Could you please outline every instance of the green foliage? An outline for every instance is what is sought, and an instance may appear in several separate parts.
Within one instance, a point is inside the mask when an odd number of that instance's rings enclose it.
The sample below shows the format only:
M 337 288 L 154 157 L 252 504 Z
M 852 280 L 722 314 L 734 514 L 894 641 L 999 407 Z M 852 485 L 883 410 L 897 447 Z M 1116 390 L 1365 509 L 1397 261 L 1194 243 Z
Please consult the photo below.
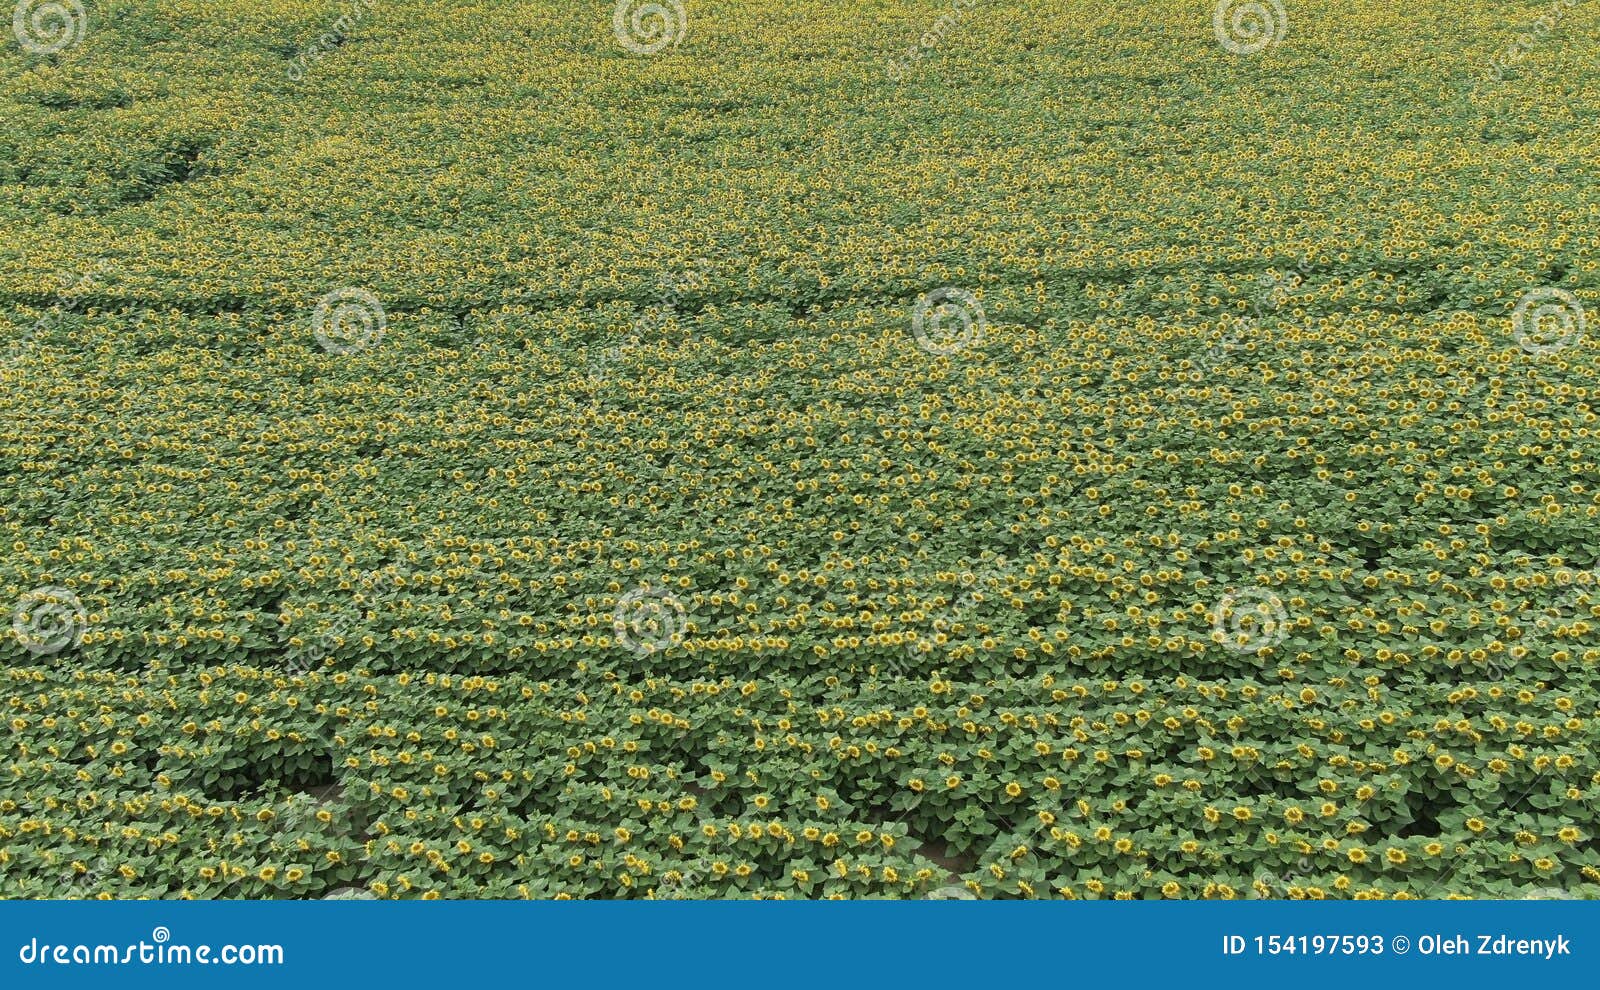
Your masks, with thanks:
M 49 57 L 0 47 L 0 696 L 11 731 L 0 759 L 0 896 L 391 897 L 1296 897 L 1593 895 L 1600 887 L 1595 806 L 1600 517 L 1592 340 L 1537 354 L 1518 344 L 1515 308 L 1535 288 L 1597 309 L 1592 72 L 1552 37 L 1498 82 L 1478 79 L 1506 15 L 1441 3 L 1294 11 L 1287 37 L 1257 57 L 1229 55 L 1193 5 L 980 4 L 891 72 L 949 5 L 691 4 L 683 42 L 654 56 L 618 46 L 607 5 L 381 3 L 334 33 L 340 5 L 252 0 L 225 5 L 97 3 L 82 43 Z M 917 340 L 918 299 L 942 286 L 968 292 L 983 332 L 941 353 Z M 370 294 L 374 333 L 330 347 L 316 313 L 338 289 Z

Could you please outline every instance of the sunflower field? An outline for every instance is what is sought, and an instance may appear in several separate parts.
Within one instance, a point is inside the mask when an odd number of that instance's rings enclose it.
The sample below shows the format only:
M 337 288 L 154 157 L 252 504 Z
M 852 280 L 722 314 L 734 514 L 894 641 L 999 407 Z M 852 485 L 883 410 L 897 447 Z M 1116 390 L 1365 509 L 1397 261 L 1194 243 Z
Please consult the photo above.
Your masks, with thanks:
M 0 890 L 8 898 L 1587 898 L 1600 896 L 1600 354 L 1585 321 L 1600 303 L 1600 97 L 1594 11 L 1582 3 L 1019 0 L 656 0 L 20 0 L 0 52 Z

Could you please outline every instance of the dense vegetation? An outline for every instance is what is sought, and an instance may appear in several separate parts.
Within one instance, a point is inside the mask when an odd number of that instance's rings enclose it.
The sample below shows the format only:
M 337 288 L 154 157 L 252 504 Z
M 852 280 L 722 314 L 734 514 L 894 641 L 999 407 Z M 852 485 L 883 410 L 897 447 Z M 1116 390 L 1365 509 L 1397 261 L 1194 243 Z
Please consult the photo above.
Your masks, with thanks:
M 102 0 L 74 45 L 52 53 L 0 45 L 0 619 L 0 694 L 10 732 L 0 764 L 0 896 L 975 896 L 979 897 L 1590 896 L 1600 890 L 1597 353 L 1579 321 L 1600 299 L 1594 44 L 1571 14 L 1508 62 L 1543 5 L 1290 4 L 1282 39 L 1243 54 L 1219 43 L 1209 8 L 1193 4 L 693 2 L 661 48 L 623 44 L 610 4 Z

